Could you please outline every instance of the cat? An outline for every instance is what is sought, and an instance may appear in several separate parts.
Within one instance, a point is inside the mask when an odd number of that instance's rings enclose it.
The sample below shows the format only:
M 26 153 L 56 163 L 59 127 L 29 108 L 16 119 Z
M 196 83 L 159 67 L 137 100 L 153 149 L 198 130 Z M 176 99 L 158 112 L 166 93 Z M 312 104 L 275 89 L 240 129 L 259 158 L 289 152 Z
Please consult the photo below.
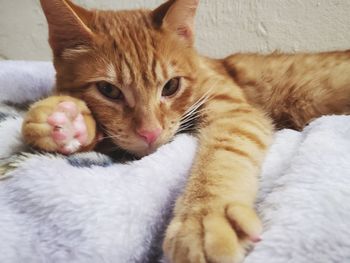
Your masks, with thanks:
M 24 120 L 22 131 L 25 141 L 37 149 L 66 154 L 94 149 L 106 136 L 114 145 L 140 157 L 150 154 L 181 132 L 191 132 L 198 137 L 199 147 L 186 188 L 176 203 L 172 220 L 166 232 L 163 247 L 165 256 L 173 263 L 230 262 L 242 262 L 248 246 L 261 240 L 262 225 L 254 209 L 260 167 L 271 141 L 275 127 L 301 129 L 313 119 L 325 114 L 350 114 L 350 51 L 344 51 L 313 54 L 236 54 L 223 59 L 212 59 L 199 55 L 194 47 L 194 22 L 199 0 L 169 0 L 154 10 L 108 11 L 88 10 L 67 0 L 40 0 L 49 25 L 49 42 L 53 52 L 57 83 L 53 96 L 37 102 L 31 106 Z

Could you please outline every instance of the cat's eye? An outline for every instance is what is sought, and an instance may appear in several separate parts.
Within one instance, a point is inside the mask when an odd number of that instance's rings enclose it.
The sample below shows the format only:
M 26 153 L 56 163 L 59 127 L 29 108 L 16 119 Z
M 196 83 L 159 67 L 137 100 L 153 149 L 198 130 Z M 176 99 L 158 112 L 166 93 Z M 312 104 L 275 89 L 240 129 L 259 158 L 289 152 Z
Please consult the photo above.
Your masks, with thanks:
M 181 79 L 179 76 L 168 81 L 163 88 L 162 92 L 162 96 L 165 97 L 169 97 L 173 95 L 179 90 L 180 86 Z
M 103 81 L 96 83 L 97 88 L 101 94 L 110 99 L 115 100 L 121 100 L 124 98 L 123 94 L 120 89 L 113 85 L 107 82 Z

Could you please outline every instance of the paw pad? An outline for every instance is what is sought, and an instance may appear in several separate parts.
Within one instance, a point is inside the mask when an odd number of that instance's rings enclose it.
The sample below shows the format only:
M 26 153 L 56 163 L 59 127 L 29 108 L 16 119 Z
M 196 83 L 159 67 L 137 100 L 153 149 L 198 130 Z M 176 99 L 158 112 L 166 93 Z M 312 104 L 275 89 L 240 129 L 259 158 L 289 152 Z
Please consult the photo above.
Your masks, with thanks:
M 87 128 L 84 119 L 83 115 L 79 111 L 77 105 L 72 102 L 67 101 L 59 103 L 55 111 L 49 116 L 47 120 L 48 124 L 52 126 L 52 131 L 51 135 L 56 144 L 60 147 L 59 152 L 65 154 L 69 154 L 75 152 L 87 143 L 88 137 Z

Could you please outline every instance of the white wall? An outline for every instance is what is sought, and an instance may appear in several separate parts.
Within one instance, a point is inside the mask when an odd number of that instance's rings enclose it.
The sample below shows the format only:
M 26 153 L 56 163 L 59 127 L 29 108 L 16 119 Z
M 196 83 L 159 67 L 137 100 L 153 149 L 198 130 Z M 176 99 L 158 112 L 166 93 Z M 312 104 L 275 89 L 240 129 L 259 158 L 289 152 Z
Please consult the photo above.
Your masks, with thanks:
M 234 52 L 249 51 L 269 52 L 274 50 L 291 51 L 315 51 L 341 49 L 350 49 L 350 0 L 201 0 L 197 21 L 197 47 L 205 54 L 217 57 L 227 55 Z M 47 33 L 46 24 L 39 5 L 39 0 L 0 0 L 0 59 L 23 59 L 48 60 L 51 56 L 47 41 Z M 106 8 L 122 8 L 147 7 L 152 8 L 157 6 L 162 0 L 75 0 L 75 2 L 89 7 Z

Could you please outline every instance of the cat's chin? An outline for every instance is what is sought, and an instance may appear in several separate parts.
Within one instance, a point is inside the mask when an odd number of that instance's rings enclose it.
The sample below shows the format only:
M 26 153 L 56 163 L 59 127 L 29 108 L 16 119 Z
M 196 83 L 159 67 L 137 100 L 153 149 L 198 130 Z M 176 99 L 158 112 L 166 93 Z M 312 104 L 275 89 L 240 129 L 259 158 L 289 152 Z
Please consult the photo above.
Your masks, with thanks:
M 161 145 L 156 144 L 154 145 L 146 145 L 130 147 L 124 147 L 120 145 L 118 146 L 120 147 L 125 151 L 133 155 L 138 158 L 141 158 L 151 154 L 157 151 L 157 150 Z
M 135 140 L 134 143 L 125 144 L 122 142 L 114 140 L 112 140 L 112 144 L 113 144 L 124 151 L 138 158 L 141 158 L 151 154 L 157 151 L 157 149 L 168 142 L 163 139 L 155 142 L 151 144 L 148 144 L 141 140 Z
M 136 157 L 141 158 L 149 155 L 155 152 L 156 152 L 156 151 L 159 147 L 154 146 L 150 146 L 142 150 L 134 151 L 127 151 L 135 155 Z

